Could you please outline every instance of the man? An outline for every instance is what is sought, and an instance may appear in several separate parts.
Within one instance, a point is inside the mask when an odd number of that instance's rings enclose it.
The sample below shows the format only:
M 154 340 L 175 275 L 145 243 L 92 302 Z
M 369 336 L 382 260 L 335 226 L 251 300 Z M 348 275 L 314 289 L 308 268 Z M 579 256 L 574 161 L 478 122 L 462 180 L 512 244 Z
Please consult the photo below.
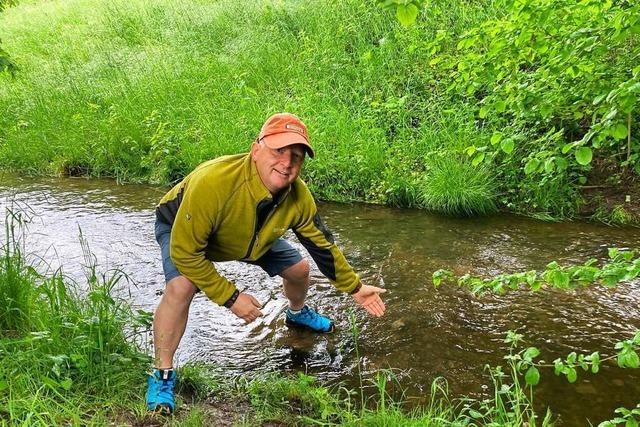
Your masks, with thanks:
M 211 261 L 238 260 L 261 266 L 270 276 L 280 275 L 283 279 L 284 293 L 290 303 L 285 315 L 287 326 L 306 328 L 319 333 L 333 332 L 334 323 L 304 304 L 309 284 L 309 263 L 281 237 L 288 229 L 292 230 L 314 260 L 320 270 L 338 290 L 351 294 L 356 302 L 374 316 L 382 316 L 386 308 L 379 295 L 384 289 L 363 284 L 334 243 L 332 235 L 322 223 L 310 191 L 298 176 L 307 153 L 313 159 L 314 152 L 310 144 L 306 127 L 295 115 L 281 112 L 268 118 L 249 153 L 223 157 L 203 163 L 164 196 L 157 207 L 155 233 L 162 252 L 166 288 L 154 317 L 155 370 L 148 378 L 147 403 L 149 410 L 172 413 L 175 407 L 173 390 L 176 378 L 173 368 L 173 358 L 186 326 L 190 304 L 196 292 L 201 291 L 214 302 L 227 308 L 248 324 L 262 315 L 260 302 L 250 294 L 238 291 L 235 285 L 219 274 Z

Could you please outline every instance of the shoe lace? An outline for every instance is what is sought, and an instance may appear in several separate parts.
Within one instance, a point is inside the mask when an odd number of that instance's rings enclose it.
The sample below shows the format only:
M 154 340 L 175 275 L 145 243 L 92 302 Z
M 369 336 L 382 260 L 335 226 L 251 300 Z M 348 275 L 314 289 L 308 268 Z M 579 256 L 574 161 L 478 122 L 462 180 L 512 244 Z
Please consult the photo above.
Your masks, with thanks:
M 175 382 L 175 378 L 171 378 L 166 380 L 162 380 L 162 379 L 158 381 L 158 386 L 157 391 L 159 396 L 160 395 L 163 397 L 173 397 L 173 393 Z
M 300 313 L 302 317 L 304 317 L 310 321 L 308 322 L 315 323 L 321 323 L 322 320 L 320 315 L 318 313 L 306 306 L 305 306 L 301 313 Z

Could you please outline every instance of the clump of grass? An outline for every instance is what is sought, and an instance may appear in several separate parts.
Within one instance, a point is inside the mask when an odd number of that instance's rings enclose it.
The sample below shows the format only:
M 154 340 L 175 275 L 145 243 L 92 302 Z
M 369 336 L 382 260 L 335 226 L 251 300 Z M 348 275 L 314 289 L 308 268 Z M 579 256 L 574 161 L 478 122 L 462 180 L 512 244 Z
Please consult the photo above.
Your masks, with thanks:
M 474 166 L 468 161 L 461 159 L 456 156 L 435 156 L 426 160 L 427 165 L 425 175 L 420 188 L 420 202 L 427 209 L 453 216 L 464 216 L 485 215 L 496 211 L 495 197 L 496 193 L 495 185 L 488 171 L 481 166 Z
M 341 411 L 339 401 L 328 388 L 317 385 L 313 377 L 300 373 L 294 378 L 288 378 L 278 374 L 270 373 L 257 378 L 250 382 L 247 388 L 247 392 L 252 406 L 256 411 L 257 417 L 263 421 L 272 420 L 286 420 L 291 421 L 302 418 L 321 420 L 325 422 L 335 418 Z
M 31 284 L 35 277 L 35 271 L 27 266 L 22 255 L 22 248 L 16 237 L 16 224 L 20 226 L 23 220 L 20 214 L 9 211 L 5 217 L 5 231 L 8 242 L 2 249 L 0 260 L 0 329 L 1 335 L 12 336 L 20 336 L 32 330 L 32 312 L 36 305 L 35 301 L 37 294 Z

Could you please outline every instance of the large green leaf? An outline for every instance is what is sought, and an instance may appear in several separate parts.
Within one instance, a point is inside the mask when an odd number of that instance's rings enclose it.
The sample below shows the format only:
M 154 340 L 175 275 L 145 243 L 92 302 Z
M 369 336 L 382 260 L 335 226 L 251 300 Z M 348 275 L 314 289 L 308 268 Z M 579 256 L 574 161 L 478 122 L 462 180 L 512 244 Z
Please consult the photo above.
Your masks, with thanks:
M 591 162 L 593 155 L 592 150 L 588 147 L 579 147 L 575 152 L 575 157 L 577 162 L 581 165 L 587 165 Z
M 540 164 L 540 161 L 536 158 L 531 158 L 526 164 L 524 170 L 525 174 L 529 175 L 537 170 Z
M 501 142 L 501 147 L 502 151 L 508 154 L 512 153 L 514 149 L 514 143 L 513 139 L 509 138 L 506 139 Z
M 627 126 L 621 123 L 618 123 L 613 127 L 611 131 L 612 135 L 614 138 L 619 140 L 623 139 L 627 137 Z
M 405 5 L 400 3 L 397 7 L 397 17 L 400 22 L 403 26 L 407 27 L 411 25 L 416 21 L 418 14 L 419 10 L 417 6 L 413 4 L 409 4 Z
M 531 366 L 527 371 L 525 375 L 525 380 L 527 385 L 529 385 L 534 386 L 538 384 L 540 379 L 540 374 L 538 370 L 535 366 Z

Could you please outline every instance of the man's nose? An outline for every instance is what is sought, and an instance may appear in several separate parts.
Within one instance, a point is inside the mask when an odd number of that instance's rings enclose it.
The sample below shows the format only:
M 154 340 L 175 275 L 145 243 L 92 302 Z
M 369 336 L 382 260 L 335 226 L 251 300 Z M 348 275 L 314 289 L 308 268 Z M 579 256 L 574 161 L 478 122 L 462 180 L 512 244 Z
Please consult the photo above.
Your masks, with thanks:
M 282 163 L 287 167 L 291 167 L 293 163 L 293 152 L 292 154 L 291 150 L 286 150 L 283 155 L 282 158 Z

